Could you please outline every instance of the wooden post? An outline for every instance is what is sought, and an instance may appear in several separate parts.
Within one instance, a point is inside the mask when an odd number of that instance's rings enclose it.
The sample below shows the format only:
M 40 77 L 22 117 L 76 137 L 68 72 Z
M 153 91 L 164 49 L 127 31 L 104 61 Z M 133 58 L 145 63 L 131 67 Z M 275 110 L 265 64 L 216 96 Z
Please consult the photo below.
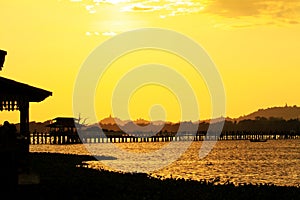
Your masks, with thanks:
M 29 126 L 29 102 L 25 100 L 24 100 L 19 103 L 20 118 L 20 134 L 24 135 L 24 136 L 26 140 L 26 149 L 24 149 L 28 154 L 29 152 L 30 137 Z

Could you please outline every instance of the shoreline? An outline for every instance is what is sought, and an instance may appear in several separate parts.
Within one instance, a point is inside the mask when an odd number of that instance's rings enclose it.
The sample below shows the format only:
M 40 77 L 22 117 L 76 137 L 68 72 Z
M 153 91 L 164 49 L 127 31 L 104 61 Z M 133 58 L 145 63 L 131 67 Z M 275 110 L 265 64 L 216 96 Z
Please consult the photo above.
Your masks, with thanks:
M 95 160 L 94 156 L 53 153 L 38 153 L 36 152 L 29 155 L 30 161 L 30 171 L 34 174 L 38 175 L 39 184 L 30 184 L 18 185 L 16 195 L 23 198 L 27 197 L 33 199 L 122 199 L 216 199 L 296 199 L 300 197 L 300 188 L 291 186 L 279 186 L 264 184 L 243 184 L 236 186 L 229 182 L 225 184 L 216 184 L 212 181 L 200 181 L 181 179 L 170 179 L 172 178 L 161 179 L 155 178 L 143 173 L 125 173 L 94 169 L 83 167 L 81 162 Z

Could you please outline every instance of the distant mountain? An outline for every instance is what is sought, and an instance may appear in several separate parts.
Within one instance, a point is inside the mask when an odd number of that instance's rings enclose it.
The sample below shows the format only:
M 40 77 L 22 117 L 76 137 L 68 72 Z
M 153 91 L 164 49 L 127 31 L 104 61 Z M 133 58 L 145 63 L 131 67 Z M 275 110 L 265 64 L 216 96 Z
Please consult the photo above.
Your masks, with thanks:
M 166 122 L 159 120 L 151 122 L 143 119 L 132 120 L 122 120 L 118 118 L 114 117 L 110 116 L 99 121 L 99 124 L 93 124 L 87 126 L 87 128 L 99 128 L 99 125 L 103 129 L 114 131 L 118 131 L 125 130 L 129 132 L 142 131 L 158 132 L 159 130 L 166 131 L 176 132 L 179 128 L 180 122 L 173 123 L 171 122 Z M 225 117 L 215 118 L 217 119 L 200 120 L 192 122 L 181 122 L 183 129 L 188 129 L 194 125 L 201 125 L 206 127 L 209 122 L 216 123 L 222 120 L 233 123 L 242 121 L 247 119 L 254 120 L 258 118 L 264 118 L 268 119 L 273 117 L 274 118 L 280 118 L 285 120 L 296 119 L 300 119 L 300 107 L 296 106 L 286 106 L 280 107 L 272 107 L 264 109 L 260 109 L 252 113 L 236 118 Z M 40 132 L 48 132 L 50 128 L 46 126 L 50 124 L 51 120 L 48 120 L 44 122 L 36 122 L 34 121 L 30 122 L 29 127 L 31 133 L 35 131 Z M 19 123 L 15 124 L 18 131 L 19 131 L 20 127 Z
M 255 118 L 260 117 L 264 117 L 268 119 L 271 117 L 277 118 L 281 118 L 285 120 L 294 119 L 300 119 L 300 107 L 295 106 L 297 105 L 291 106 L 287 106 L 287 105 L 283 107 L 273 107 L 265 109 L 260 109 L 254 112 L 244 116 L 234 119 L 234 120 L 239 121 L 247 119 L 255 120 Z
M 128 121 L 124 121 L 116 117 L 112 117 L 110 114 L 109 116 L 101 120 L 100 121 L 99 123 L 104 125 L 108 125 L 111 124 L 111 125 L 115 124 L 122 125 L 122 126 L 126 124 Z
M 48 120 L 44 122 L 34 122 L 36 121 L 29 122 L 29 129 L 30 133 L 33 133 L 35 131 L 41 133 L 47 132 L 49 131 L 49 127 L 46 126 L 49 125 L 51 121 L 52 120 Z M 15 124 L 16 128 L 19 133 L 20 129 L 20 123 L 16 123 L 18 124 Z
M 198 120 L 193 122 L 194 124 L 205 123 L 215 123 L 223 121 L 234 121 L 234 119 L 229 117 L 221 117 L 223 116 L 216 118 L 212 119 Z
M 150 124 L 150 121 L 145 120 L 141 118 L 140 118 L 138 119 L 137 119 L 133 121 L 135 123 L 133 124 L 142 125 L 146 125 Z
M 171 122 L 160 120 L 150 121 L 140 118 L 137 119 L 132 121 L 133 120 L 123 120 L 119 118 L 115 117 L 112 117 L 110 114 L 108 117 L 104 118 L 98 122 L 100 123 L 98 124 L 107 125 L 112 124 L 117 124 L 123 126 L 127 124 L 128 123 L 132 123 L 139 125 L 150 125 L 148 124 L 157 125 L 162 125 L 166 123 L 171 123 Z

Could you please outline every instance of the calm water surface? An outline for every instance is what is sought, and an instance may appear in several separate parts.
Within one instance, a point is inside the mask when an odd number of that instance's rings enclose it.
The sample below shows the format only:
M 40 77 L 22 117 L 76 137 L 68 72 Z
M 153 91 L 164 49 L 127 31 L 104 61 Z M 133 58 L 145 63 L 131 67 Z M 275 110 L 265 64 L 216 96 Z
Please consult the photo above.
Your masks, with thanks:
M 296 186 L 300 185 L 300 140 L 268 140 L 270 141 L 259 143 L 254 143 L 247 141 L 218 141 L 212 151 L 204 159 L 199 159 L 199 152 L 202 142 L 193 142 L 188 150 L 183 154 L 177 160 L 161 169 L 155 171 L 149 172 L 150 175 L 163 178 L 170 178 L 168 177 L 200 180 L 204 179 L 208 180 L 219 179 L 220 184 L 229 181 L 236 184 L 243 183 L 270 183 L 278 185 L 285 185 Z M 112 162 L 115 166 L 124 165 L 125 155 L 123 160 L 115 158 L 112 153 L 113 150 L 110 144 L 100 143 L 102 144 L 86 144 L 87 146 L 82 144 L 66 145 L 30 145 L 30 152 L 49 152 L 73 154 L 84 155 L 93 155 L 85 148 L 97 150 L 100 161 L 88 161 L 89 167 L 97 169 L 102 169 L 115 170 L 114 168 L 108 167 L 107 163 Z M 114 146 L 129 152 L 142 153 L 155 151 L 168 144 L 166 143 L 119 143 Z M 149 159 L 137 164 L 142 168 L 152 163 Z M 182 142 L 178 142 L 178 147 L 171 148 L 170 153 L 176 154 Z M 135 163 L 131 160 L 127 160 L 125 165 Z

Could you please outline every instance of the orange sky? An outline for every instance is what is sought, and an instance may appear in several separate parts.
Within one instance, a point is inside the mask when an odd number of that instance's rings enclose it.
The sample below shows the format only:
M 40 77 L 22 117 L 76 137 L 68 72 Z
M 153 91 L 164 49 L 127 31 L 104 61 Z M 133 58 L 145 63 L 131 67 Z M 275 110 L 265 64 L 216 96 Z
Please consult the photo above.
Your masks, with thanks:
M 300 1 L 288 0 L 247 0 L 241 1 L 233 0 L 167 1 L 93 0 L 88 1 L 82 0 L 47 0 L 43 1 L 31 0 L 26 1 L 9 0 L 1 1 L 0 14 L 0 48 L 8 52 L 1 76 L 9 78 L 51 91 L 53 95 L 41 103 L 30 103 L 30 121 L 44 121 L 60 116 L 74 116 L 72 108 L 74 84 L 83 63 L 92 51 L 103 42 L 118 34 L 135 29 L 152 27 L 172 29 L 191 38 L 205 49 L 215 64 L 222 78 L 226 94 L 226 116 L 237 117 L 254 111 L 260 108 L 288 105 L 300 105 L 299 85 L 300 63 L 299 53 L 300 45 Z M 199 89 L 195 94 L 198 100 L 201 118 L 209 118 L 211 114 L 210 95 L 201 77 L 197 75 L 189 68 L 189 64 L 170 54 L 158 51 L 149 51 L 145 50 L 121 57 L 109 69 L 100 81 L 95 96 L 95 109 L 99 119 L 107 116 L 112 113 L 111 99 L 112 91 L 121 77 L 136 66 L 152 62 L 164 64 L 177 70 L 191 85 L 193 89 Z M 130 116 L 134 119 L 141 117 L 146 119 L 150 118 L 150 113 L 155 120 L 165 116 L 167 120 L 176 121 L 180 120 L 180 106 L 174 94 L 166 88 L 151 85 L 133 92 L 128 105 Z M 0 116 L 0 124 L 5 120 L 19 122 L 19 112 L 2 112 Z M 156 106 L 161 105 L 164 109 Z

